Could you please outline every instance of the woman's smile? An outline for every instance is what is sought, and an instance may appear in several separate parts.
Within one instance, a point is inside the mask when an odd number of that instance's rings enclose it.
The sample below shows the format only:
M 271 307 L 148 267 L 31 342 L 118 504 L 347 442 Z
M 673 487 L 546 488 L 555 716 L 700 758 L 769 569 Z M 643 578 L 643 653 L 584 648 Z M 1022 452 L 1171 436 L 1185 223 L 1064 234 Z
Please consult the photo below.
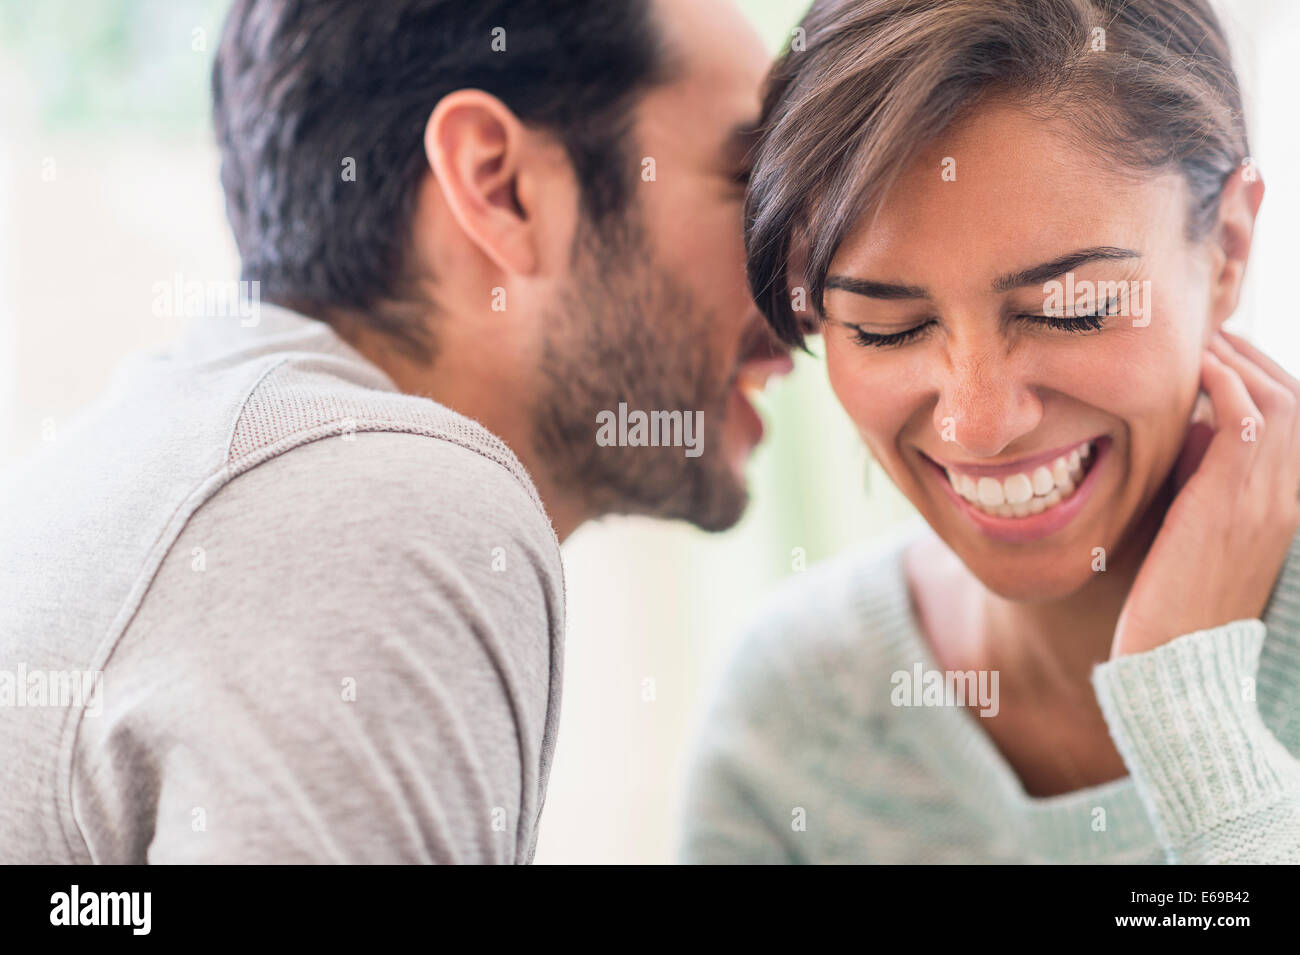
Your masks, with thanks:
M 1094 438 L 1004 464 L 960 464 L 935 458 L 921 451 L 930 480 L 937 483 L 959 512 L 987 536 L 1009 542 L 1037 540 L 1054 533 L 1073 522 L 1091 498 L 1108 457 L 1112 439 L 1101 434 Z

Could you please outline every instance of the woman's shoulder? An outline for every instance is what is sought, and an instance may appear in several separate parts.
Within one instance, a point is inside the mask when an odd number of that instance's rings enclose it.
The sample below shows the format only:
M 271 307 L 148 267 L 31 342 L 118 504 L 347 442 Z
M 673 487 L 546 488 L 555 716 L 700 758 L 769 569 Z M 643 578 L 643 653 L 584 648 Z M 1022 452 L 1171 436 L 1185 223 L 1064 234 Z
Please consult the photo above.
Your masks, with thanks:
M 1270 630 L 1285 633 L 1293 637 L 1300 633 L 1300 534 L 1297 534 L 1293 539 L 1280 573 L 1276 581 L 1263 619 Z
M 881 535 L 854 545 L 781 581 L 758 606 L 750 622 L 749 633 L 771 633 L 775 630 L 788 637 L 845 639 L 865 635 L 863 625 L 878 621 L 881 614 L 908 603 L 908 591 L 905 574 L 905 557 L 909 549 L 926 537 L 928 530 L 923 523 L 910 521 L 889 529 Z
M 1300 533 L 1293 540 L 1281 571 L 1276 581 L 1263 617 L 1267 632 L 1261 651 L 1258 674 L 1259 687 L 1258 704 L 1264 720 L 1294 752 L 1300 741 L 1300 618 Z
M 854 546 L 783 581 L 755 608 L 734 649 L 726 681 L 728 697 L 771 703 L 782 698 L 794 706 L 808 705 L 822 712 L 835 705 L 859 710 L 877 700 L 887 701 L 887 693 L 871 693 L 871 686 L 889 687 L 887 681 L 876 681 L 875 676 L 894 668 L 899 648 L 912 642 L 916 627 L 903 560 L 909 548 L 929 532 L 922 523 L 909 522 L 865 543 Z

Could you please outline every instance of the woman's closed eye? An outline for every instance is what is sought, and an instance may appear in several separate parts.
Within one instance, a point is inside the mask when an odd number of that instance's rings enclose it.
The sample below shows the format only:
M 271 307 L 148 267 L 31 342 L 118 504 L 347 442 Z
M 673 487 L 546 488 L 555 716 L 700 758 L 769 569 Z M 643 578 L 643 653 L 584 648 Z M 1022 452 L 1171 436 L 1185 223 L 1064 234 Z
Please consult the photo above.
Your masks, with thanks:
M 1018 320 L 1060 331 L 1072 333 L 1082 333 L 1099 330 L 1103 327 L 1105 319 L 1113 314 L 1118 302 L 1118 298 L 1113 298 L 1096 311 L 1083 315 L 1071 316 L 1021 313 L 1012 316 Z M 900 347 L 925 336 L 938 320 L 929 319 L 921 323 L 899 332 L 889 333 L 877 333 L 868 331 L 861 326 L 848 323 L 842 323 L 851 331 L 855 343 L 865 347 L 882 348 Z
M 1094 312 L 1078 316 L 1023 314 L 1016 317 L 1043 325 L 1053 329 L 1074 332 L 1096 331 L 1101 329 L 1106 318 L 1115 314 L 1119 303 L 1118 297 L 1113 297 Z
M 846 328 L 850 331 L 856 344 L 866 347 L 884 348 L 897 347 L 907 344 L 925 335 L 928 329 L 935 324 L 935 320 L 931 319 L 923 323 L 897 333 L 880 334 L 867 331 L 861 326 L 848 323 L 844 323 Z

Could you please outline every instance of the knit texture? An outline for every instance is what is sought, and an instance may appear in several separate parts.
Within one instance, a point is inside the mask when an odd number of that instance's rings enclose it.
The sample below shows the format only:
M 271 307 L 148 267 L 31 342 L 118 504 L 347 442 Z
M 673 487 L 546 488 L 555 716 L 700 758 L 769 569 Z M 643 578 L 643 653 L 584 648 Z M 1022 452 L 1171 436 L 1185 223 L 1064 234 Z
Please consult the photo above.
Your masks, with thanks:
M 199 319 L 174 346 L 126 361 L 103 396 L 25 463 L 0 477 L 0 755 L 0 863 L 181 862 L 531 862 L 558 729 L 563 660 L 564 590 L 560 546 L 529 475 L 505 444 L 478 423 L 426 398 L 406 393 L 323 323 L 265 304 L 254 326 Z M 92 689 L 50 695 L 47 684 Z
M 339 374 L 347 359 L 325 358 L 300 353 L 287 356 L 262 379 L 242 409 L 230 442 L 229 461 L 233 476 L 274 457 L 288 449 L 323 438 L 375 431 L 416 434 L 452 442 L 487 458 L 509 471 L 539 510 L 545 511 L 531 479 L 517 458 L 503 442 L 470 419 L 432 401 L 417 401 L 402 393 L 371 388 L 339 389 Z
M 845 554 L 791 581 L 760 609 L 703 721 L 686 790 L 681 858 L 689 862 L 832 863 L 1300 863 L 1300 543 L 1294 544 L 1264 617 L 1181 636 L 1159 648 L 1097 665 L 1092 685 L 1113 740 L 1130 773 L 1121 779 L 1046 798 L 1031 797 L 974 712 L 960 706 L 893 706 L 890 682 L 917 666 L 939 671 L 911 607 L 901 556 L 918 531 L 910 526 L 884 545 Z

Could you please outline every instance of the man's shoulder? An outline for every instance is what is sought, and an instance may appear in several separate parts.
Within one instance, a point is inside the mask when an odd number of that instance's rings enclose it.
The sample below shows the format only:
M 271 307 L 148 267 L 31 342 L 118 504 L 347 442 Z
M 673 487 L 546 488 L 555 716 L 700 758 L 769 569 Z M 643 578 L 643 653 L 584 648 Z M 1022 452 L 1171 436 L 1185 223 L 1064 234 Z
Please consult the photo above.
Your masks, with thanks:
M 419 434 L 364 431 L 301 443 L 232 478 L 193 513 L 163 559 L 105 668 L 104 684 L 113 688 L 98 718 L 80 723 L 77 784 L 84 827 L 98 857 L 139 859 L 143 836 L 120 844 L 119 829 L 151 825 L 162 804 L 140 810 L 116 805 L 126 779 L 144 759 L 186 793 L 203 782 L 234 814 L 310 800 L 313 840 L 335 848 L 293 847 L 309 859 L 332 858 L 335 850 L 369 861 L 473 858 L 485 846 L 512 862 L 523 848 L 481 836 L 482 792 L 492 791 L 527 847 L 553 736 L 563 632 L 563 574 L 550 524 L 504 467 L 462 445 Z M 412 843 L 375 812 L 393 804 L 393 817 L 430 818 L 453 814 L 465 837 L 439 832 L 436 846 Z M 205 780 L 167 761 L 177 753 L 203 752 L 205 769 L 240 767 Z M 368 802 L 329 792 L 334 773 L 360 774 Z M 418 773 L 418 786 L 392 788 L 407 769 Z M 221 849 L 252 859 L 264 850 L 240 845 Z M 427 775 L 450 763 L 467 769 L 433 778 Z M 190 850 L 181 832 L 170 851 Z M 274 767 L 263 779 L 246 768 Z M 121 754 L 125 738 L 138 758 Z
M 333 653 L 384 652 L 395 647 L 421 645 L 420 653 L 500 651 L 544 665 L 563 632 L 563 571 L 556 539 L 544 514 L 506 468 L 466 447 L 424 435 L 375 431 L 321 439 L 293 448 L 233 478 L 192 514 L 154 574 L 125 640 L 164 639 L 170 653 L 221 656 L 230 666 L 247 657 L 325 660 Z M 170 636 L 180 629 L 189 634 L 184 647 Z M 227 655 L 236 644 L 245 652 Z
M 419 547 L 457 562 L 478 560 L 484 553 L 523 557 L 532 565 L 559 574 L 559 544 L 529 478 L 471 440 L 455 441 L 443 436 L 409 431 L 359 430 L 339 433 L 296 444 L 253 467 L 242 469 L 196 512 L 186 530 L 188 537 L 203 526 L 237 527 L 250 536 L 263 527 L 287 545 L 312 543 L 341 533 L 344 552 L 355 559 L 373 559 L 396 550 L 400 541 L 409 549 Z
M 463 616 L 482 610 L 504 626 L 542 631 L 563 617 L 563 586 L 559 544 L 530 475 L 505 443 L 478 422 L 427 397 L 402 393 L 383 371 L 357 353 L 324 324 L 271 308 L 259 334 L 220 349 L 214 342 L 179 357 L 160 373 L 165 387 L 210 398 L 225 411 L 218 466 L 203 476 L 172 521 L 165 559 L 146 572 L 151 603 L 179 594 L 214 594 L 243 603 L 255 632 L 277 604 L 312 609 L 337 597 L 362 605 L 380 622 L 441 600 Z M 253 594 L 250 566 L 278 580 L 271 592 Z M 202 588 L 189 575 L 190 564 L 204 568 Z
M 472 472 L 490 482 L 481 497 L 502 489 L 497 485 L 513 483 L 538 510 L 545 513 L 533 482 L 521 463 L 505 443 L 477 422 L 429 398 L 401 393 L 381 385 L 372 368 L 341 357 L 312 354 L 290 354 L 267 371 L 251 390 L 241 408 L 229 440 L 228 461 L 231 475 L 237 475 L 297 447 L 326 438 L 352 443 L 360 434 L 407 434 L 433 440 L 422 442 L 379 442 L 408 448 L 420 446 L 423 457 L 446 458 L 455 473 Z M 415 465 L 405 465 L 402 454 L 389 463 L 396 469 L 411 471 Z

